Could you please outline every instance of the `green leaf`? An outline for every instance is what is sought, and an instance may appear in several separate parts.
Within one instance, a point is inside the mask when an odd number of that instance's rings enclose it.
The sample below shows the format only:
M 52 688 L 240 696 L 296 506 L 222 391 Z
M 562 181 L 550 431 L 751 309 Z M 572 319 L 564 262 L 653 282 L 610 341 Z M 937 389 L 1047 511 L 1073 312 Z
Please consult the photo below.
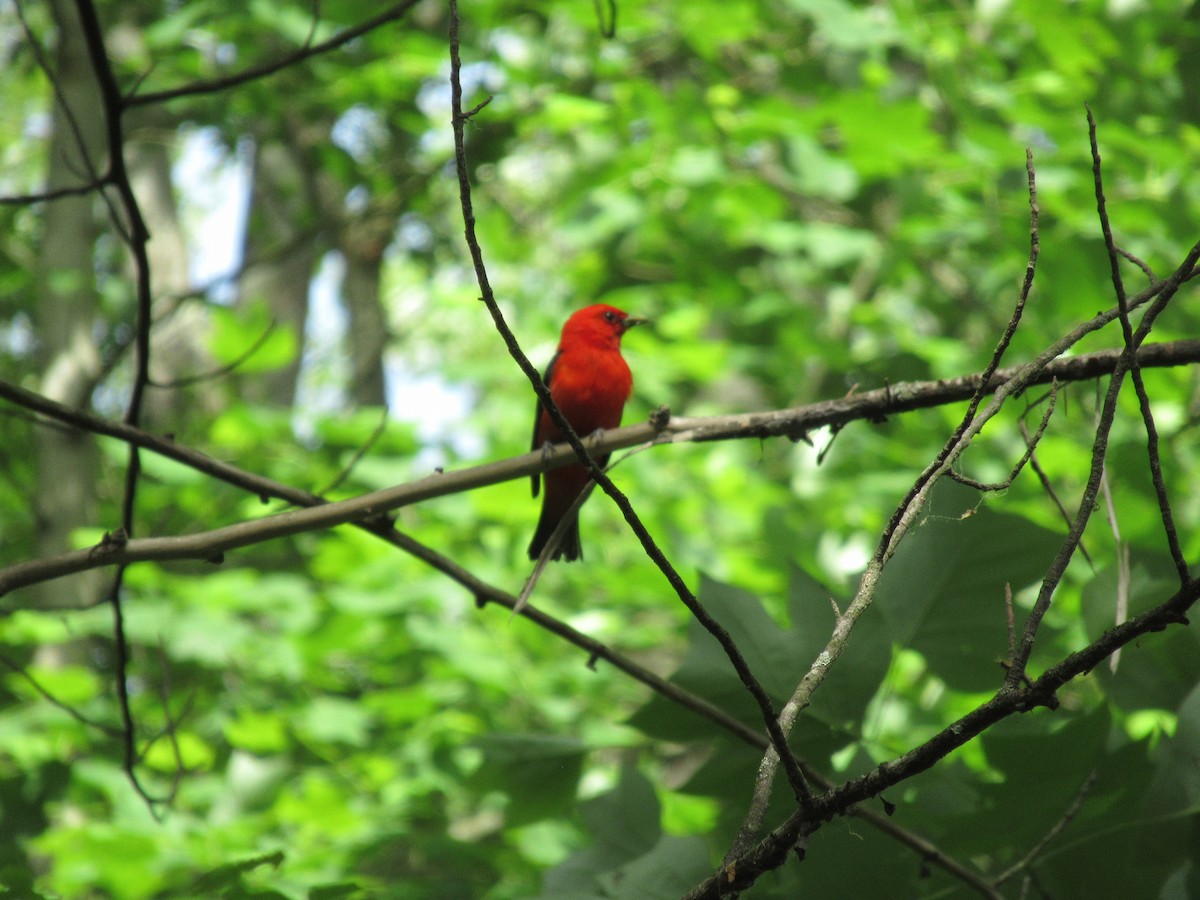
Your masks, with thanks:
M 67 666 L 56 668 L 41 666 L 34 666 L 27 669 L 28 673 L 46 693 L 54 697 L 61 703 L 72 706 L 78 706 L 94 698 L 101 690 L 101 685 L 95 673 L 81 666 Z M 4 679 L 8 688 L 30 698 L 42 696 L 28 680 L 14 672 L 9 672 Z
M 234 366 L 240 375 L 254 375 L 277 370 L 291 364 L 298 353 L 298 337 L 286 326 L 274 321 L 263 303 L 258 302 L 250 305 L 239 306 L 236 310 L 222 307 L 213 307 L 210 312 L 211 330 L 209 349 L 218 365 Z
M 601 880 L 606 888 L 605 896 L 621 900 L 673 900 L 712 874 L 713 867 L 705 842 L 697 837 L 679 837 L 665 834 L 649 851 L 628 864 L 604 876 Z
M 537 119 L 556 131 L 566 131 L 603 122 L 611 115 L 611 107 L 607 104 L 581 96 L 556 93 L 546 99 Z
M 982 788 L 982 807 L 993 820 L 1009 823 L 1006 837 L 1018 846 L 1033 843 L 1052 826 L 1062 811 L 1066 810 L 1083 785 L 1090 771 L 1102 764 L 1112 722 L 1107 710 L 1101 709 L 1091 714 L 1073 718 L 1062 724 L 1045 721 L 1046 715 L 1006 720 L 984 734 L 982 741 L 989 763 L 1000 773 L 1003 783 Z M 1039 797 L 1039 815 L 1019 814 L 1018 809 L 1026 804 L 1029 796 Z
M 729 632 L 753 674 L 771 696 L 778 712 L 829 641 L 835 620 L 833 594 L 798 569 L 793 574 L 789 601 L 790 627 L 782 628 L 768 615 L 757 597 L 704 577 L 698 597 L 708 612 Z M 792 743 L 814 758 L 826 756 L 857 737 L 860 719 L 886 673 L 890 658 L 888 634 L 881 616 L 869 609 L 857 625 L 826 682 L 813 694 L 811 706 L 800 715 Z M 697 621 L 690 622 L 688 651 L 671 681 L 708 700 L 756 730 L 765 730 L 760 711 L 720 645 Z M 674 741 L 712 737 L 712 726 L 697 715 L 655 695 L 629 722 L 652 736 Z
M 365 747 L 369 739 L 372 716 L 362 703 L 356 700 L 318 695 L 308 705 L 302 718 L 296 725 L 301 735 L 310 740 L 326 743 L 338 743 L 356 747 Z
M 189 731 L 175 731 L 170 740 L 162 738 L 154 742 L 144 753 L 145 764 L 162 772 L 173 773 L 180 769 L 188 771 L 200 771 L 209 769 L 213 766 L 215 755 L 213 748 L 197 734 Z
M 281 851 L 275 851 L 217 867 L 197 878 L 193 887 L 197 893 L 214 893 L 240 885 L 243 875 L 264 866 L 277 870 L 283 863 L 286 855 Z
M 1200 623 L 1194 622 L 1185 626 L 1173 626 L 1122 648 L 1115 673 L 1108 659 L 1095 668 L 1094 673 L 1113 702 L 1126 711 L 1149 709 L 1175 710 L 1200 680 Z M 1134 552 L 1130 560 L 1129 606 L 1124 618 L 1133 617 L 1166 600 L 1178 590 L 1179 583 L 1169 560 L 1161 555 Z M 1084 588 L 1082 600 L 1083 618 L 1089 640 L 1096 640 L 1117 623 L 1118 572 L 1114 565 L 1098 573 Z
M 1177 708 L 1178 725 L 1175 734 L 1158 748 L 1156 776 L 1146 795 L 1146 805 L 1159 814 L 1186 814 L 1194 818 L 1200 813 L 1200 774 L 1196 766 L 1196 749 L 1200 744 L 1200 685 L 1197 685 Z
M 572 738 L 549 735 L 490 734 L 476 740 L 475 744 L 483 753 L 482 765 L 468 778 L 469 785 L 479 792 L 500 791 L 510 797 L 506 818 L 510 825 L 526 824 L 564 811 L 573 805 L 586 749 L 582 743 Z
M 540 900 L 583 900 L 587 898 L 640 898 L 677 897 L 712 871 L 712 865 L 702 841 L 694 838 L 681 838 L 662 834 L 659 823 L 660 809 L 653 787 L 646 778 L 632 768 L 624 768 L 618 784 L 613 790 L 583 804 L 580 813 L 592 838 L 592 845 L 577 852 L 546 875 Z
M 943 481 L 935 490 L 921 521 L 910 531 L 880 577 L 875 605 L 880 607 L 896 643 L 919 651 L 939 678 L 958 691 L 984 691 L 998 687 L 1004 675 L 999 664 L 1007 655 L 1008 643 L 1004 589 L 1010 585 L 1013 593 L 1040 580 L 1062 541 L 1059 536 L 1019 516 L 993 511 L 975 491 Z

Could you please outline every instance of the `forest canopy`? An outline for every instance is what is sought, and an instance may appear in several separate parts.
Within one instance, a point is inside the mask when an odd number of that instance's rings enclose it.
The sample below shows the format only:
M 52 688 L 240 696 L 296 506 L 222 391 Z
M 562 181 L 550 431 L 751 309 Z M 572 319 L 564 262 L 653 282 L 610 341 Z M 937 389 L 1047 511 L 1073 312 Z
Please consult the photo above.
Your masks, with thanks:
M 0 461 L 0 896 L 19 898 L 326 898 L 1025 897 L 1183 898 L 1200 895 L 1200 633 L 1190 610 L 1200 594 L 1200 345 L 1195 298 L 1200 244 L 1200 5 L 1180 0 L 866 2 L 851 0 L 295 3 L 0 1 Z M 594 302 L 650 319 L 622 339 L 634 384 L 621 427 L 545 454 L 529 434 L 564 320 Z M 582 460 L 599 481 L 580 513 L 584 559 L 535 565 L 525 554 L 539 511 L 528 476 Z

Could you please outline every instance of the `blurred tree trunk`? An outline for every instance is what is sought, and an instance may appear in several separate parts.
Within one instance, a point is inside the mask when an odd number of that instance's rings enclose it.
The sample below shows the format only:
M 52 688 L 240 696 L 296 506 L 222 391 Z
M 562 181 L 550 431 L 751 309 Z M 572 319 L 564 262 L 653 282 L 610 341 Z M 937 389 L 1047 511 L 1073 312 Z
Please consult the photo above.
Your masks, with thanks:
M 93 265 L 97 227 L 95 194 L 58 199 L 45 204 L 44 231 L 38 263 L 36 325 L 39 336 L 38 365 L 42 374 L 40 392 L 71 407 L 87 407 L 102 365 L 97 343 L 96 296 Z M 66 0 L 55 0 L 50 6 L 59 32 L 53 65 L 59 94 L 54 106 L 46 184 L 48 190 L 85 183 L 105 170 L 105 119 L 74 5 Z M 37 429 L 37 483 L 33 498 L 37 556 L 47 556 L 67 550 L 73 529 L 96 522 L 97 449 L 90 434 L 45 425 Z M 94 571 L 30 588 L 27 598 L 37 605 L 85 604 L 95 601 L 103 575 Z
M 242 253 L 247 265 L 240 286 L 240 303 L 264 302 L 277 328 L 285 328 L 295 336 L 297 353 L 286 367 L 245 380 L 242 397 L 254 402 L 289 408 L 294 403 L 303 354 L 310 282 L 318 258 L 313 184 L 302 151 L 289 141 L 271 138 L 261 140 L 255 151 L 249 220 Z
M 150 429 L 171 432 L 184 441 L 195 432 L 188 426 L 195 421 L 198 430 L 225 406 L 219 381 L 209 379 L 177 388 L 174 382 L 211 371 L 216 367 L 206 346 L 207 318 L 201 303 L 183 299 L 190 287 L 187 247 L 171 177 L 172 153 L 177 124 L 161 114 L 141 114 L 136 127 L 131 127 L 126 157 L 132 183 L 151 237 L 148 247 L 154 303 L 153 354 L 151 360 L 152 389 L 148 392 L 144 423 Z
M 383 253 L 391 237 L 395 217 L 370 212 L 348 222 L 340 231 L 339 244 L 346 261 L 346 269 L 342 289 L 342 301 L 346 308 L 348 323 L 348 344 L 350 380 L 349 388 L 350 400 L 357 406 L 381 406 L 386 404 L 386 388 L 384 376 L 383 356 L 388 340 L 387 324 L 381 297 Z

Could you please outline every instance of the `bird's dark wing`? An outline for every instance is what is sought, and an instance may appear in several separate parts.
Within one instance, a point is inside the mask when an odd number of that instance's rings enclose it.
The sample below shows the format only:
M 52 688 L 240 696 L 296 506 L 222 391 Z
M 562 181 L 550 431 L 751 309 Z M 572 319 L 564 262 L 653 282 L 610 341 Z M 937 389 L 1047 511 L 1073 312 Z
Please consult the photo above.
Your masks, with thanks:
M 538 434 L 543 405 L 539 398 L 536 403 L 531 444 L 531 450 L 539 450 Z M 557 352 L 549 363 L 542 376 L 543 381 L 549 388 L 553 375 L 555 365 L 559 357 Z M 532 496 L 537 497 L 540 489 L 540 473 L 531 474 L 532 489 Z

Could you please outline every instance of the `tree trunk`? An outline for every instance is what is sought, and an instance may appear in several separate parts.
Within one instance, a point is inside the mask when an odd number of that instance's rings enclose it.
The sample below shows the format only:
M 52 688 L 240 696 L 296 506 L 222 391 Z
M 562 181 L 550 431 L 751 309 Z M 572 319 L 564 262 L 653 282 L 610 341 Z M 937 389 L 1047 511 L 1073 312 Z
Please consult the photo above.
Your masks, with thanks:
M 93 255 L 97 232 L 95 194 L 61 198 L 45 204 L 44 231 L 38 264 L 36 324 L 39 337 L 38 362 L 42 376 L 39 390 L 48 397 L 75 407 L 87 406 L 102 364 L 97 342 Z M 105 123 L 99 96 L 73 3 L 57 0 L 50 5 L 59 31 L 54 67 L 59 94 L 54 109 L 46 185 L 49 190 L 85 183 L 105 170 Z M 33 496 L 37 556 L 49 556 L 69 548 L 72 530 L 86 524 L 95 524 L 98 462 L 95 442 L 89 434 L 53 427 L 37 428 L 37 484 Z M 31 588 L 26 599 L 36 605 L 75 605 L 95 602 L 101 582 L 101 573 L 85 573 Z
M 288 366 L 245 381 L 243 396 L 252 401 L 290 408 L 294 401 L 302 359 L 308 310 L 308 292 L 317 257 L 312 186 L 300 152 L 275 140 L 270 140 L 256 148 L 250 215 L 244 247 L 244 258 L 248 263 L 240 285 L 240 303 L 265 302 L 276 328 L 285 328 L 295 335 L 297 350 Z
M 348 320 L 348 351 L 350 355 L 350 400 L 357 406 L 383 406 L 386 402 L 383 355 L 388 339 L 387 326 L 380 295 L 383 254 L 391 234 L 392 219 L 367 214 L 363 219 L 349 223 L 341 232 L 339 240 L 346 262 L 346 272 L 342 287 L 342 297 Z
M 151 368 L 152 389 L 147 393 L 142 425 L 153 430 L 171 432 L 185 442 L 194 431 L 188 426 L 193 422 L 201 426 L 223 409 L 222 380 L 204 380 L 178 387 L 176 381 L 200 376 L 216 367 L 206 345 L 207 317 L 201 304 L 182 300 L 189 287 L 187 244 L 179 218 L 178 207 L 171 179 L 171 144 L 177 135 L 173 123 L 162 123 L 143 116 L 144 123 L 131 133 L 126 156 L 130 177 L 151 237 L 147 250 L 149 255 L 152 293 L 154 300 L 153 353 Z

